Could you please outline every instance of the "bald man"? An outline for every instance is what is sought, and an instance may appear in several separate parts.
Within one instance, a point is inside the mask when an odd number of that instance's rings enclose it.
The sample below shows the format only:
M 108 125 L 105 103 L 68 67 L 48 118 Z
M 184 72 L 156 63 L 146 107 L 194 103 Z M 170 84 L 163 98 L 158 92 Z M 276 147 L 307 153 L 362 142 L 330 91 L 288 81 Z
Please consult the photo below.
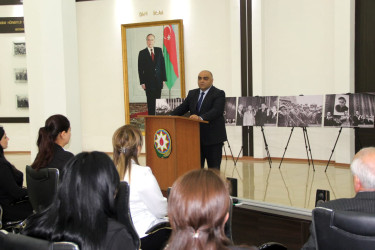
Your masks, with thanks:
M 208 124 L 202 123 L 200 125 L 201 162 L 201 167 L 204 167 L 205 159 L 207 162 L 208 168 L 215 168 L 220 170 L 220 166 L 222 157 L 222 152 L 223 142 L 227 140 L 224 115 L 225 99 L 225 92 L 213 86 L 213 76 L 211 72 L 207 70 L 202 70 L 198 76 L 198 88 L 189 91 L 188 95 L 184 102 L 173 111 L 171 115 L 183 115 L 189 111 L 191 115 L 190 118 L 193 119 L 208 121 Z
M 327 202 L 319 204 L 319 207 L 323 207 L 328 208 L 333 210 L 352 211 L 371 213 L 375 213 L 375 147 L 371 147 L 367 148 L 364 148 L 357 153 L 354 157 L 350 167 L 353 175 L 354 189 L 356 193 L 356 196 L 352 198 L 345 198 L 334 200 Z M 302 249 L 316 249 L 315 242 L 315 231 L 312 223 L 310 229 L 310 238 L 305 244 Z

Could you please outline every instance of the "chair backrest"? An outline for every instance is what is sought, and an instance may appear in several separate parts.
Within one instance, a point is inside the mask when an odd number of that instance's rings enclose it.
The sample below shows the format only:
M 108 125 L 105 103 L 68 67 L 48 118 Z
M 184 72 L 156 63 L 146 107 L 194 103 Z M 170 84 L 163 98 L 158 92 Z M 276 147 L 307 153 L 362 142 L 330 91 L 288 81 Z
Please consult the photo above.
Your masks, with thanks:
M 1 230 L 3 225 L 2 222 L 3 210 L 1 204 L 0 207 L 0 228 Z
M 46 240 L 34 238 L 29 236 L 19 234 L 9 233 L 1 229 L 0 234 L 0 249 L 15 250 L 23 249 L 34 250 L 80 250 L 77 244 L 70 242 L 51 242 Z
M 363 250 L 370 249 L 374 249 L 375 243 L 375 214 L 371 214 L 351 211 L 335 211 L 330 209 L 318 207 L 314 209 L 312 214 L 316 237 L 316 245 L 318 250 L 331 249 L 359 249 Z
M 132 237 L 136 247 L 138 250 L 140 247 L 140 240 L 133 223 L 131 216 L 129 203 L 130 189 L 129 184 L 124 181 L 120 182 L 120 183 L 116 197 L 116 211 L 117 219 L 120 223 L 124 224 L 127 228 Z
M 35 212 L 39 212 L 44 208 L 50 205 L 57 191 L 57 187 L 59 182 L 59 170 L 55 168 L 42 168 L 38 170 L 33 170 L 30 166 L 26 166 L 26 179 L 29 198 L 31 204 Z
M 230 197 L 229 212 L 229 216 L 227 222 L 225 223 L 224 230 L 226 236 L 233 242 L 232 233 L 232 221 L 233 205 L 233 201 L 232 197 Z

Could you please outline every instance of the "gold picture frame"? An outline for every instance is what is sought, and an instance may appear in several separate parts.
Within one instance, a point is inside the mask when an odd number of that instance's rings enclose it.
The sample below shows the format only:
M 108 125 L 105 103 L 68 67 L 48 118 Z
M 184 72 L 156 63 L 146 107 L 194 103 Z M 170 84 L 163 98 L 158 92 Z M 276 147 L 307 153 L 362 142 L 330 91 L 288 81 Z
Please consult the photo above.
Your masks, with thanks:
M 141 85 L 138 69 L 138 61 L 141 51 L 147 48 L 147 36 L 153 33 L 155 41 L 155 53 L 157 48 L 162 48 L 164 61 L 167 69 L 167 61 L 173 61 L 171 56 L 166 58 L 166 52 L 169 48 L 173 54 L 173 50 L 165 39 L 175 38 L 175 58 L 177 55 L 177 63 L 178 73 L 170 77 L 166 68 L 167 74 L 167 80 L 172 79 L 173 83 L 170 81 L 165 83 L 162 91 L 161 98 L 185 98 L 185 81 L 184 58 L 183 27 L 183 20 L 179 19 L 177 20 L 171 20 L 151 22 L 124 24 L 121 25 L 122 44 L 123 66 L 124 103 L 125 107 L 125 124 L 131 123 L 137 125 L 143 130 L 144 128 L 144 119 L 137 116 L 147 115 L 147 101 L 146 94 Z M 173 64 L 172 72 L 176 73 L 176 65 Z M 167 50 L 165 46 L 169 46 Z M 176 80 L 176 75 L 178 76 Z

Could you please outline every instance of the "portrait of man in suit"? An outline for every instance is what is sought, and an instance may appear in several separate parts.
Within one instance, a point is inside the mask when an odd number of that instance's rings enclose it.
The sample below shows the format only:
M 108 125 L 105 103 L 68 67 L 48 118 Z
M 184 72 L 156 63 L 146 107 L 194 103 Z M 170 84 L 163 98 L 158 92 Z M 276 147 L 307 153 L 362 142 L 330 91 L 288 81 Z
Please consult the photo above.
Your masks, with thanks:
M 190 118 L 193 119 L 208 121 L 208 123 L 200 123 L 200 133 L 201 155 L 201 166 L 203 169 L 206 159 L 207 161 L 208 168 L 213 168 L 220 169 L 220 163 L 221 165 L 223 143 L 227 140 L 224 115 L 225 99 L 225 92 L 213 86 L 213 76 L 211 72 L 207 70 L 202 70 L 198 76 L 198 88 L 189 91 L 188 95 L 184 102 L 173 111 L 170 115 L 183 115 L 190 110 Z
M 155 39 L 155 34 L 148 34 L 146 37 L 146 41 L 147 47 L 139 52 L 138 61 L 138 73 L 141 87 L 145 91 L 147 99 L 147 103 L 148 115 L 155 115 L 156 99 L 161 98 L 161 93 L 164 84 L 166 80 L 166 76 L 165 63 L 163 54 L 162 49 L 158 47 L 154 47 Z

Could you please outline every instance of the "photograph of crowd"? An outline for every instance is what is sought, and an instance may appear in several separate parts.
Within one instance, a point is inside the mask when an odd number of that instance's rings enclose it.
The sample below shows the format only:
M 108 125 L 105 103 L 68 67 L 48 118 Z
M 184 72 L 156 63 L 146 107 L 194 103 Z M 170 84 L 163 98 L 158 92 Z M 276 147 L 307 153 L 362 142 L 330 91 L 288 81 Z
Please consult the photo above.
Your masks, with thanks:
M 287 96 L 279 97 L 279 106 L 278 123 L 278 127 L 322 127 L 322 114 L 323 100 L 323 96 L 319 95 L 315 95 L 313 96 Z
M 331 127 L 374 127 L 374 122 L 375 106 L 374 108 L 375 100 L 375 95 L 370 93 L 359 93 L 357 94 L 344 94 L 346 95 L 330 94 L 325 96 L 325 107 L 324 126 Z
M 28 97 L 26 96 L 17 95 L 16 97 L 17 103 L 17 108 L 29 108 L 29 104 Z
M 17 68 L 19 69 L 14 69 L 15 79 L 15 83 L 27 83 L 28 78 L 27 77 L 27 69 L 25 68 Z
M 26 49 L 25 42 L 13 42 L 13 47 L 14 55 L 17 56 L 22 56 L 26 55 Z
M 172 98 L 170 99 L 156 99 L 156 106 L 155 111 L 156 115 L 170 115 L 170 113 L 184 101 L 184 98 Z M 189 111 L 188 114 L 183 115 L 187 117 L 189 117 L 190 116 Z
M 226 97 L 226 101 L 224 111 L 225 124 L 228 126 L 235 126 L 236 124 L 236 97 Z
M 238 97 L 238 105 L 236 115 L 236 126 L 276 126 L 277 118 L 277 110 L 278 96 L 270 96 L 260 97 Z

